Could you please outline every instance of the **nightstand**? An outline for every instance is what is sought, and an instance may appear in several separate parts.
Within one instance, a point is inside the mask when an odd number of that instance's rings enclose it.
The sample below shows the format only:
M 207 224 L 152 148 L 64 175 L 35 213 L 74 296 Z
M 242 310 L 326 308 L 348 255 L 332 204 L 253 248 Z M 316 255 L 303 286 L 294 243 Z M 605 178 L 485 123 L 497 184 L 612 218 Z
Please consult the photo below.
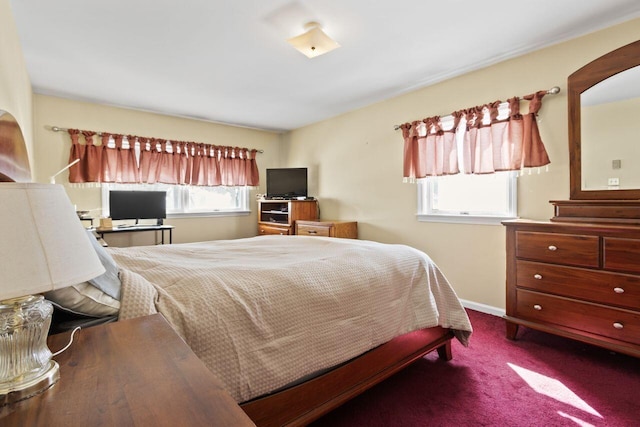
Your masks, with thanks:
M 160 314 L 92 327 L 78 331 L 70 348 L 54 359 L 60 364 L 60 381 L 38 396 L 0 408 L 0 426 L 91 426 L 95 425 L 114 426 L 255 426 L 217 379 L 198 358 Z M 55 352 L 68 343 L 70 332 L 49 336 L 49 346 Z

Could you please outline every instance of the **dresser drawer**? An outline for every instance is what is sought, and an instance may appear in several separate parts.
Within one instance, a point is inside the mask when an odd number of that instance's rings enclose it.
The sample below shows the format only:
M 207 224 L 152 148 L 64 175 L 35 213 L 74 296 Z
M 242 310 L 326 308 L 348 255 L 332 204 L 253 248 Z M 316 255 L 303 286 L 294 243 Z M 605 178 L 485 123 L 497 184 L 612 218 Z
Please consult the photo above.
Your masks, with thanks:
M 320 220 L 310 221 L 312 220 L 296 220 L 296 235 L 318 236 L 342 238 L 348 238 L 357 239 L 357 222 L 353 221 L 342 221 Z
M 516 274 L 517 286 L 552 294 L 581 299 L 593 302 L 618 306 L 636 310 L 640 310 L 640 277 L 624 274 L 615 273 L 527 261 L 517 259 L 516 266 Z
M 604 237 L 604 267 L 613 270 L 635 272 L 640 273 L 640 240 L 634 239 L 612 238 Z
M 634 344 L 640 344 L 640 313 L 593 304 L 570 299 L 521 289 L 517 289 L 516 315 L 520 318 L 535 321 L 540 321 L 554 324 L 607 337 Z
M 330 237 L 331 226 L 322 225 L 318 225 L 302 224 L 299 221 L 296 225 L 296 234 L 298 235 L 321 236 L 326 237 Z
M 538 261 L 569 265 L 589 267 L 599 267 L 599 236 L 577 235 L 535 232 L 516 231 L 516 257 L 521 258 Z
M 260 224 L 258 228 L 259 235 L 290 235 L 290 227 L 286 226 L 268 225 Z

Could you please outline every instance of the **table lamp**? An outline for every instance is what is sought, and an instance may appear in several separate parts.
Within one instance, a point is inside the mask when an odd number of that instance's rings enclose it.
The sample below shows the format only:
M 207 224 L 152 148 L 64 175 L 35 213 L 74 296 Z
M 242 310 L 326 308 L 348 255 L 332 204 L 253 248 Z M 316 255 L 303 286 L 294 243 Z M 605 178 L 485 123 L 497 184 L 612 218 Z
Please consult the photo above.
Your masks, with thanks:
M 46 342 L 53 311 L 53 305 L 37 294 L 78 284 L 96 277 L 105 271 L 89 240 L 89 236 L 79 220 L 70 201 L 61 185 L 3 182 L 0 186 L 0 406 L 28 398 L 44 391 L 55 383 L 59 378 L 58 364 L 54 361 Z

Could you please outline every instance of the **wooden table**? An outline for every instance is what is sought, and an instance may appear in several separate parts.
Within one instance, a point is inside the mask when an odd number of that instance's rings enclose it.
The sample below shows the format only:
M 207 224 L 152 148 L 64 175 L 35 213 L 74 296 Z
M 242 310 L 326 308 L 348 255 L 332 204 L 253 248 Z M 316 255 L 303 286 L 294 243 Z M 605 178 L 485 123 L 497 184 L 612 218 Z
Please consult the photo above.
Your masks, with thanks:
M 160 314 L 150 316 L 97 326 L 78 331 L 70 348 L 54 359 L 60 364 L 60 381 L 50 389 L 39 395 L 0 409 L 0 426 L 154 426 L 255 426 L 252 422 L 223 388 L 220 382 L 195 355 Z M 49 345 L 53 352 L 65 346 L 71 333 L 64 333 L 49 337 Z

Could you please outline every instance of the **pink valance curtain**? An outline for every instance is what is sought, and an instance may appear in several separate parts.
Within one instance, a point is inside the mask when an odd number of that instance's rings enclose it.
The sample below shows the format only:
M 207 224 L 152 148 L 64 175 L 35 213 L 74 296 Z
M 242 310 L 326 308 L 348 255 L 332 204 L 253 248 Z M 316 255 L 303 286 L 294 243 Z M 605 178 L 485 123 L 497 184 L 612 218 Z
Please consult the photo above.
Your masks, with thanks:
M 168 140 L 127 135 L 100 133 L 100 144 L 95 143 L 95 132 L 68 129 L 71 138 L 70 163 L 76 159 L 81 160 L 70 168 L 69 179 L 70 183 L 156 183 L 205 186 L 248 186 L 257 187 L 259 183 L 259 174 L 256 160 L 257 150 L 237 147 L 223 147 L 200 143 Z M 83 136 L 84 144 L 80 143 Z
M 541 91 L 523 97 L 530 102 L 527 115 L 520 114 L 520 100 L 517 96 L 510 99 L 505 104 L 500 101 L 454 112 L 450 116 L 446 127 L 439 115 L 399 126 L 403 133 L 404 145 L 404 154 L 403 175 L 405 180 L 413 181 L 417 178 L 455 174 L 462 172 L 468 174 L 486 174 L 500 171 L 519 170 L 526 167 L 539 167 L 551 163 L 538 130 L 536 116 L 542 105 L 542 99 L 547 92 Z M 500 107 L 507 110 L 508 114 L 500 114 Z

